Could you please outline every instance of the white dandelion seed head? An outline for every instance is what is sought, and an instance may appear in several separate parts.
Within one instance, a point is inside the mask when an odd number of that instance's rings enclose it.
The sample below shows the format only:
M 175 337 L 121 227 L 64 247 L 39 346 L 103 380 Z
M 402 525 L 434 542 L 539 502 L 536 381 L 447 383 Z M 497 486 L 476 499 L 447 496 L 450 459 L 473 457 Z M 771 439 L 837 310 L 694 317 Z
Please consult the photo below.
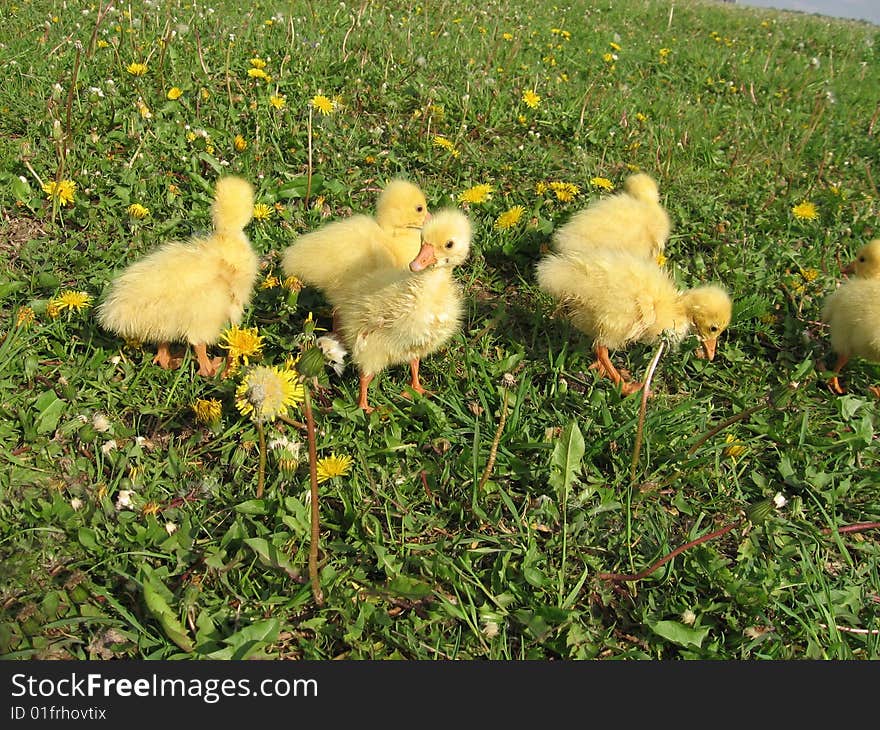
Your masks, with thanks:
M 689 626 L 693 625 L 696 619 L 696 614 L 690 609 L 685 609 L 681 615 L 681 620 L 684 624 Z
M 114 439 L 110 439 L 101 446 L 101 451 L 103 455 L 107 455 L 118 448 L 118 444 Z
M 132 506 L 132 497 L 134 494 L 134 490 L 124 490 L 126 489 L 118 491 L 117 498 L 115 505 L 115 509 L 118 511 L 125 509 L 130 509 Z
M 92 417 L 92 425 L 95 430 L 100 433 L 107 432 L 110 428 L 110 422 L 106 415 L 97 411 Z
M 178 529 L 178 525 L 175 523 L 170 521 L 166 522 L 164 526 L 165 530 L 169 536 L 174 534 Z
M 777 492 L 773 498 L 773 502 L 776 508 L 779 509 L 783 508 L 787 503 L 788 501 L 781 492 Z
M 73 510 L 77 511 L 82 508 L 83 504 L 82 500 L 76 497 L 75 497 L 70 500 L 70 505 Z

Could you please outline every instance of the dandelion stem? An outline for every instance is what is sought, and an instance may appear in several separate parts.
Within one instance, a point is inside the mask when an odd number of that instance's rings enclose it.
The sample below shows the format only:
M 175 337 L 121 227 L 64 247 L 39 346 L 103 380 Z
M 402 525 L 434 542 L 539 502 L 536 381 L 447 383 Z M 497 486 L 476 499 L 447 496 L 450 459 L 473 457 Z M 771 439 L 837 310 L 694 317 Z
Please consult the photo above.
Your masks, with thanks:
M 741 525 L 742 521 L 741 520 L 731 523 L 720 529 L 684 544 L 675 549 L 649 567 L 635 574 L 605 573 L 601 573 L 597 575 L 599 579 L 618 582 L 627 582 L 641 580 L 654 572 L 667 562 L 686 550 L 693 547 L 725 534 L 731 531 Z
M 509 389 L 505 387 L 503 393 L 503 401 L 498 425 L 490 450 L 489 456 L 483 473 L 477 487 L 477 492 L 481 491 L 491 474 L 497 456 L 497 452 L 507 416 L 509 396 Z
M 310 389 L 308 385 L 304 383 L 304 400 L 303 405 L 306 419 L 309 460 L 311 523 L 311 535 L 309 557 L 309 572 L 312 589 L 315 602 L 319 605 L 323 605 L 323 593 L 320 585 L 318 573 L 318 555 L 320 535 L 316 447 L 315 428 L 311 402 Z
M 256 423 L 259 439 L 259 447 L 260 451 L 259 458 L 258 482 L 256 496 L 258 499 L 262 498 L 264 489 L 266 458 L 266 444 L 264 428 L 263 424 L 261 420 L 257 420 Z
M 746 418 L 752 414 L 763 409 L 770 404 L 763 402 L 745 409 L 718 424 L 697 440 L 688 450 L 687 455 L 692 456 L 699 448 L 704 443 L 718 433 L 737 422 Z
M 63 141 L 62 166 L 66 160 L 67 149 L 72 146 L 73 142 L 72 127 L 72 107 L 80 65 L 81 57 L 81 49 L 79 44 L 77 44 L 74 65 L 67 96 L 66 105 L 65 133 Z
M 104 18 L 109 10 L 113 0 L 109 0 L 106 4 L 99 2 L 98 11 L 95 24 L 90 38 L 87 50 L 87 57 L 91 57 L 95 50 L 99 28 Z
M 646 415 L 647 400 L 651 381 L 665 346 L 665 342 L 661 341 L 655 354 L 650 364 L 645 377 L 643 383 L 636 436 L 631 465 L 631 481 L 635 481 L 636 474 L 643 438 L 643 434 Z
M 846 525 L 835 528 L 824 528 L 820 531 L 824 534 L 832 534 L 833 531 L 840 533 L 861 532 L 873 529 L 880 529 L 880 522 L 870 522 L 866 523 L 858 523 Z
M 304 203 L 305 208 L 308 209 L 309 205 L 312 183 L 313 161 L 313 140 L 312 125 L 313 107 L 309 105 L 307 125 L 307 142 L 308 148 L 307 152 L 308 156 L 307 181 Z

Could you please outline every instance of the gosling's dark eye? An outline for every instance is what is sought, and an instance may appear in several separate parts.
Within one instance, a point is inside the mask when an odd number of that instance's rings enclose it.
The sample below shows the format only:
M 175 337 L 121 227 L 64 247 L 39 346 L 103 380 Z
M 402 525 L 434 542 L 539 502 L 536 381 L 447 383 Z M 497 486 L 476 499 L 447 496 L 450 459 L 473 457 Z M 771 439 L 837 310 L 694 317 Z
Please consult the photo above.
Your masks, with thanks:
M 710 328 L 710 331 L 713 332 L 713 333 L 718 331 L 718 327 L 714 325 L 713 324 Z
M 451 249 L 454 245 L 454 241 L 452 240 L 450 240 L 446 242 L 445 247 L 447 249 Z
M 860 263 L 861 262 L 865 262 L 865 257 L 863 256 L 859 258 Z
M 423 206 L 417 206 L 416 210 L 420 213 L 423 212 Z

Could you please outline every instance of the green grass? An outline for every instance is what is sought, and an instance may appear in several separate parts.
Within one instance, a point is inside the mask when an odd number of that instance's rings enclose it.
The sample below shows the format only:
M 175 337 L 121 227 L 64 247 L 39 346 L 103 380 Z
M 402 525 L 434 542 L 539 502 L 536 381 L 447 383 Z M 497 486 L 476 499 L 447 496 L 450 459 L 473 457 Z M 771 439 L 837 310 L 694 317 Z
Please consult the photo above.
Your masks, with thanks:
M 0 56 L 6 70 L 0 101 L 0 653 L 10 658 L 281 658 L 705 659 L 880 658 L 878 532 L 836 533 L 839 526 L 880 520 L 877 405 L 866 388 L 880 379 L 879 365 L 856 360 L 843 371 L 849 395 L 834 397 L 822 385 L 832 355 L 818 312 L 840 277 L 838 264 L 877 233 L 880 112 L 875 95 L 880 29 L 867 24 L 698 2 L 532 3 L 303 3 L 282 17 L 271 3 L 132 2 L 100 17 L 98 4 L 22 0 L 1 10 Z M 467 319 L 455 341 L 422 364 L 431 398 L 402 399 L 406 369 L 393 367 L 377 379 L 369 418 L 356 408 L 357 376 L 351 366 L 315 394 L 319 455 L 351 455 L 351 474 L 320 485 L 322 606 L 314 602 L 308 579 L 308 464 L 286 478 L 269 453 L 264 499 L 257 500 L 258 432 L 234 407 L 235 380 L 198 379 L 192 361 L 169 373 L 151 364 L 153 351 L 129 346 L 98 328 L 91 308 L 50 317 L 46 306 L 64 289 L 88 292 L 96 302 L 115 271 L 161 242 L 207 229 L 213 180 L 225 172 L 247 176 L 274 213 L 247 228 L 268 276 L 280 275 L 279 254 L 298 234 L 353 212 L 371 211 L 381 184 L 400 174 L 421 184 L 433 209 L 452 204 L 472 184 L 492 184 L 492 199 L 467 209 L 476 229 L 473 255 L 458 274 L 467 294 Z M 622 397 L 590 369 L 590 341 L 562 321 L 534 282 L 533 267 L 555 226 L 606 192 L 589 181 L 605 177 L 616 186 L 636 167 L 656 176 L 674 225 L 668 264 L 682 286 L 720 280 L 735 296 L 735 317 L 711 364 L 694 357 L 695 339 L 662 356 L 653 383 L 635 475 L 631 477 L 640 400 Z M 307 315 L 329 327 L 328 309 L 318 294 L 304 290 L 293 308 L 281 287 L 258 290 L 244 321 L 265 336 L 264 361 L 276 365 L 298 352 Z M 681 554 L 641 581 L 614 584 L 600 574 L 639 572 L 678 546 L 742 519 L 749 507 L 779 493 L 789 502 L 758 525 L 748 521 Z M 57 178 L 77 182 L 73 204 L 53 209 L 40 184 Z M 197 398 L 221 399 L 224 415 L 214 429 L 197 423 L 191 407 Z M 640 345 L 615 355 L 634 374 L 644 373 L 654 353 Z M 582 192 L 568 203 L 535 189 L 551 180 L 575 183 Z M 509 408 L 491 474 L 480 487 L 506 397 Z M 342 102 L 332 115 L 310 114 L 309 100 L 319 93 Z M 518 226 L 497 231 L 493 221 L 516 204 L 526 209 Z M 305 440 L 304 431 L 277 420 L 267 434 Z M 817 220 L 798 220 L 791 209 L 805 200 L 816 204 Z M 270 82 L 247 76 L 253 57 L 265 59 Z M 134 490 L 132 509 L 114 507 L 124 489 Z M 712 429 L 754 405 L 763 405 L 714 434 Z M 520 100 L 529 88 L 542 98 L 534 110 Z M 135 202 L 150 209 L 140 221 L 125 212 Z M 30 326 L 16 324 L 26 306 L 36 314 Z M 458 156 L 433 143 L 437 134 L 452 142 Z M 142 77 L 125 71 L 132 62 L 148 64 Z M 269 105 L 272 93 L 287 97 L 281 110 Z

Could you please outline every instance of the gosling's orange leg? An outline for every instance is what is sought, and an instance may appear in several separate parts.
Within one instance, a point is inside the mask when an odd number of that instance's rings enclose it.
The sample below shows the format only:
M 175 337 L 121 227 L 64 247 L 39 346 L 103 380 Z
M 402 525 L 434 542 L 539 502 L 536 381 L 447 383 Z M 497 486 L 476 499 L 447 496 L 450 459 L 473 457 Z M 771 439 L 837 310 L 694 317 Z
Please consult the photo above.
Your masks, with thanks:
M 159 342 L 157 348 L 157 353 L 153 359 L 153 363 L 157 364 L 164 369 L 171 369 L 171 365 L 170 342 Z
M 594 347 L 597 357 L 598 369 L 601 375 L 608 377 L 616 384 L 620 385 L 622 394 L 629 395 L 637 392 L 641 389 L 643 384 L 639 382 L 626 382 L 623 377 L 613 364 L 610 359 L 607 347 L 600 345 L 595 345 Z
M 419 374 L 420 358 L 415 358 L 410 361 L 410 365 L 411 379 L 410 386 L 413 390 L 422 395 L 429 394 L 429 393 L 422 385 L 420 381 Z M 405 397 L 410 397 L 408 392 L 405 391 L 401 394 Z
M 375 376 L 374 374 L 360 374 L 359 393 L 359 397 L 358 406 L 368 414 L 372 412 L 374 408 L 368 404 L 368 387 Z
M 220 363 L 223 361 L 223 358 L 216 358 L 212 359 L 208 357 L 207 352 L 206 343 L 193 344 L 194 350 L 199 364 L 199 368 L 197 374 L 207 377 L 213 377 L 216 373 Z
M 848 361 L 848 356 L 842 354 L 839 355 L 833 371 L 834 375 L 828 380 L 828 387 L 831 392 L 838 395 L 842 395 L 846 392 L 839 382 L 839 373 Z

